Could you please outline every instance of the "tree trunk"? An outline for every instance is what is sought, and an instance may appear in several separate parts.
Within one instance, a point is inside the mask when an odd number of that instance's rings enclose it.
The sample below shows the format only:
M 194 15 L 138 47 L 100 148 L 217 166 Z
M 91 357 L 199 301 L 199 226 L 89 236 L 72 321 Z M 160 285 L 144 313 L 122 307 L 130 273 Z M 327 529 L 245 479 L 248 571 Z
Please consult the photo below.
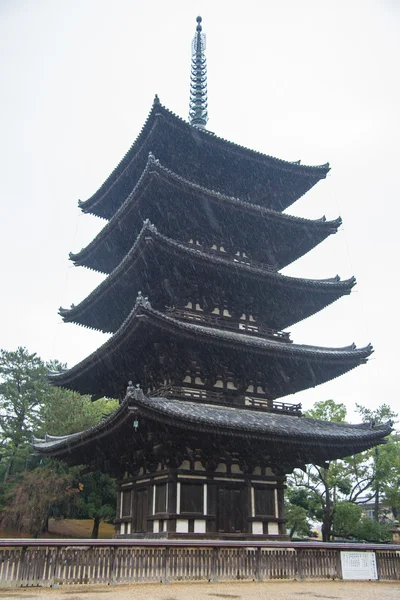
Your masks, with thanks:
M 43 521 L 42 524 L 41 533 L 48 533 L 49 529 L 49 514 L 47 514 L 47 515 Z
M 374 508 L 374 520 L 379 523 L 379 508 L 380 490 L 380 486 L 378 478 L 376 480 L 375 487 Z M 377 470 L 377 465 L 379 457 L 379 449 L 375 447 L 375 474 Z
M 374 520 L 379 523 L 379 487 L 377 484 L 374 500 Z
M 324 542 L 331 542 L 331 534 L 333 515 L 333 510 L 332 503 L 328 481 L 328 469 L 325 468 L 323 471 L 323 481 L 325 489 L 325 505 L 323 515 L 322 526 L 321 531 Z
M 328 511 L 328 506 L 324 511 L 321 530 L 323 542 L 330 542 L 331 540 L 332 517 L 330 509 Z
M 8 463 L 6 469 L 4 476 L 3 483 L 7 483 L 7 482 L 10 477 L 11 476 L 15 458 L 17 452 L 18 446 L 15 446 Z
M 94 518 L 94 522 L 92 531 L 91 535 L 91 539 L 98 539 L 99 530 L 100 522 L 100 518 L 99 516 L 95 516 Z

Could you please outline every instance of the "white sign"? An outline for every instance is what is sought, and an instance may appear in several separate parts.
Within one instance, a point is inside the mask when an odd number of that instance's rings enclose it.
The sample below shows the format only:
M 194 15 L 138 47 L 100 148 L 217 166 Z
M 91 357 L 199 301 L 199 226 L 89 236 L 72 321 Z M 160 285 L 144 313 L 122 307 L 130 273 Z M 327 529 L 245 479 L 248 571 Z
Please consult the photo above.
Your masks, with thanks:
M 342 571 L 343 579 L 356 580 L 378 580 L 375 552 L 360 552 L 340 551 Z

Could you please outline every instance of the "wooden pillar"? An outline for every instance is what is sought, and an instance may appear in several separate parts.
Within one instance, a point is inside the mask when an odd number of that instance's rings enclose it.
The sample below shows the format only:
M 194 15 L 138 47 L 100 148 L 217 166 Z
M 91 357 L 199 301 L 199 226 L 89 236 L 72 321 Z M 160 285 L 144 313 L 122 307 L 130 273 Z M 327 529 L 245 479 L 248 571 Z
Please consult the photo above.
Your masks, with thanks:
M 284 492 L 285 486 L 283 482 L 277 487 L 278 507 L 277 505 L 278 511 L 278 518 L 280 519 L 279 524 L 279 533 L 284 536 L 286 533 L 285 517 L 284 510 Z

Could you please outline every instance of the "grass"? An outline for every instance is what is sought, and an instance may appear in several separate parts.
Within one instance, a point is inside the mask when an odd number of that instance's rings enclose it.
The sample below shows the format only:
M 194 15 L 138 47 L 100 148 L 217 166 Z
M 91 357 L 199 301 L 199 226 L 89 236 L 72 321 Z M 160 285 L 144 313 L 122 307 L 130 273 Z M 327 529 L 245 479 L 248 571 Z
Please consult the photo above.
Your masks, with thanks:
M 44 538 L 67 538 L 65 539 L 75 538 L 90 539 L 93 525 L 93 520 L 87 519 L 78 520 L 68 519 L 50 519 L 49 524 L 49 532 L 40 536 Z M 114 534 L 114 526 L 103 521 L 100 525 L 99 534 L 99 538 L 106 539 L 112 538 Z M 4 531 L 0 529 L 0 538 L 27 538 L 32 537 L 25 532 L 18 532 L 10 530 Z

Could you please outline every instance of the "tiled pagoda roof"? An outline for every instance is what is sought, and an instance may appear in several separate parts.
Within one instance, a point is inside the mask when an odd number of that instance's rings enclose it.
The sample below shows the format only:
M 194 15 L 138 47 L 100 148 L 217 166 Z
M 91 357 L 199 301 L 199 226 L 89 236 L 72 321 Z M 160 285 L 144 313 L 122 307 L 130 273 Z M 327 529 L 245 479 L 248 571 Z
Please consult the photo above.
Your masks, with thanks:
M 213 405 L 162 397 L 146 397 L 140 389 L 135 389 L 128 393 L 119 407 L 97 425 L 83 432 L 63 437 L 48 436 L 44 439 L 34 439 L 34 447 L 37 453 L 69 459 L 78 463 L 82 455 L 82 449 L 97 445 L 104 446 L 108 438 L 114 439 L 125 436 L 127 430 L 122 427 L 129 421 L 138 420 L 140 428 L 142 419 L 166 425 L 170 433 L 179 430 L 205 433 L 209 436 L 221 436 L 233 438 L 244 437 L 251 443 L 262 444 L 266 453 L 272 447 L 275 453 L 278 449 L 296 455 L 306 462 L 319 462 L 341 458 L 367 449 L 379 443 L 383 443 L 392 430 L 390 422 L 381 425 L 367 424 L 350 424 L 330 422 L 303 417 L 259 411 L 248 410 L 244 408 Z M 131 427 L 129 434 L 131 438 L 135 436 Z
M 230 283 L 234 294 L 239 297 L 242 288 L 246 295 L 256 297 L 260 315 L 268 326 L 275 329 L 283 329 L 319 311 L 345 294 L 349 294 L 355 283 L 355 279 L 340 281 L 337 277 L 323 280 L 317 280 L 289 277 L 268 269 L 234 261 L 220 253 L 211 253 L 198 246 L 191 247 L 170 239 L 160 233 L 150 223 L 145 222 L 135 243 L 115 270 L 90 294 L 79 304 L 70 309 L 59 309 L 64 321 L 77 323 L 106 332 L 116 332 L 131 310 L 139 291 L 150 297 L 154 307 L 159 309 L 181 303 L 183 294 L 190 294 L 190 289 L 196 287 L 199 280 L 210 283 L 216 289 L 221 286 L 228 293 Z
M 148 218 L 164 233 L 170 237 L 186 241 L 188 230 L 186 220 L 190 219 L 190 230 L 195 231 L 196 224 L 203 231 L 210 229 L 217 237 L 221 232 L 232 235 L 239 245 L 252 242 L 244 237 L 243 218 L 257 238 L 258 246 L 252 250 L 268 257 L 270 263 L 277 269 L 283 268 L 310 250 L 331 234 L 336 232 L 341 223 L 340 217 L 329 222 L 324 218 L 313 220 L 296 217 L 250 203 L 240 199 L 211 190 L 183 178 L 165 167 L 151 154 L 137 184 L 111 219 L 87 247 L 75 254 L 71 253 L 70 257 L 76 265 L 82 265 L 108 274 L 116 267 L 130 248 L 139 232 L 143 221 Z
M 226 363 L 232 371 L 242 368 L 268 372 L 267 381 L 271 382 L 268 397 L 274 399 L 323 383 L 343 374 L 366 361 L 372 351 L 371 345 L 358 349 L 353 345 L 343 348 L 330 348 L 293 344 L 284 344 L 273 340 L 232 331 L 223 330 L 178 320 L 151 308 L 146 300 L 140 300 L 115 334 L 94 352 L 69 370 L 50 376 L 51 383 L 97 397 L 104 396 L 122 398 L 124 391 L 123 382 L 133 378 L 142 384 L 151 362 L 155 380 L 158 375 L 157 370 L 162 370 L 162 361 L 155 360 L 161 351 L 173 360 L 178 360 L 178 355 L 182 357 L 184 352 L 198 354 L 205 361 L 212 355 L 212 364 L 217 364 L 219 360 Z M 167 351 L 163 345 L 169 346 Z
M 192 126 L 161 105 L 157 96 L 148 117 L 138 137 L 119 164 L 95 194 L 84 202 L 80 202 L 81 210 L 106 218 L 111 218 L 124 201 L 138 181 L 146 163 L 148 153 L 153 152 L 168 168 L 197 183 L 230 195 L 237 195 L 250 202 L 260 204 L 276 210 L 284 210 L 310 189 L 321 179 L 325 178 L 329 170 L 329 165 L 307 166 L 274 158 L 243 147 L 223 139 L 210 132 Z

